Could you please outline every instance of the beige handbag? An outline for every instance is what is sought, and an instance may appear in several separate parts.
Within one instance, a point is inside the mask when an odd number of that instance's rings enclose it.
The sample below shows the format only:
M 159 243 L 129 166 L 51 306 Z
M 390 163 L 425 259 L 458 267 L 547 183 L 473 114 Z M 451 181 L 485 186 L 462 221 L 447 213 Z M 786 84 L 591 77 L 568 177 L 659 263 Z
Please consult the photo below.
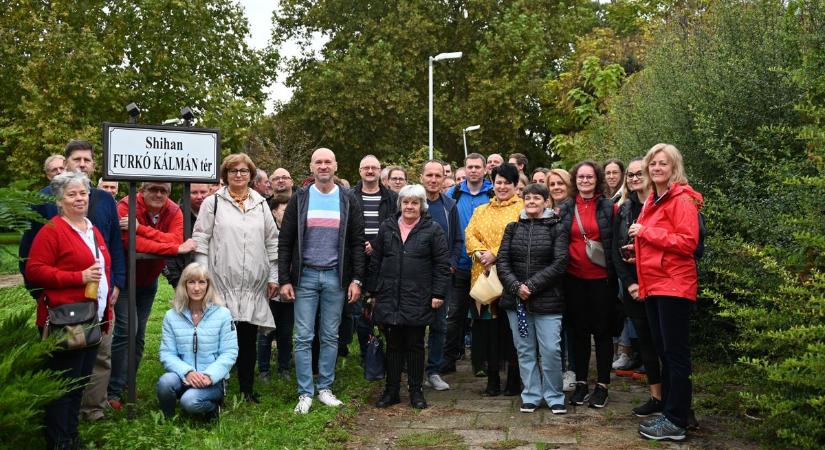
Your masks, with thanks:
M 502 296 L 503 292 L 503 287 L 497 275 L 496 267 L 492 266 L 489 272 L 489 274 L 481 273 L 474 284 L 470 292 L 470 296 L 479 303 L 483 305 L 488 305 Z

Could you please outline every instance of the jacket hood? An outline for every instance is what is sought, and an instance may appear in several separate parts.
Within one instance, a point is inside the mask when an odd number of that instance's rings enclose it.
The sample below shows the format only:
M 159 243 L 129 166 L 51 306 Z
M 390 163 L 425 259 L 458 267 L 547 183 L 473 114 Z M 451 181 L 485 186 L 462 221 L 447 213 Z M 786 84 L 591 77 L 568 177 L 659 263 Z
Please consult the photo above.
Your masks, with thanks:
M 536 220 L 553 219 L 559 219 L 558 215 L 553 209 L 549 208 L 545 208 L 541 217 Z M 520 211 L 519 216 L 520 221 L 524 221 L 535 220 L 528 217 L 525 208 Z
M 668 190 L 656 203 L 669 198 L 675 198 L 681 195 L 687 195 L 693 200 L 698 210 L 702 208 L 704 200 L 702 194 L 696 191 L 689 185 L 672 184 Z M 655 190 L 651 195 L 655 196 Z
M 266 201 L 266 199 L 253 189 L 249 188 L 249 197 L 253 202 L 252 208 L 259 206 L 258 204 Z M 215 194 L 233 203 L 235 203 L 231 196 L 228 192 L 228 187 L 224 186 L 225 187 L 219 189 Z

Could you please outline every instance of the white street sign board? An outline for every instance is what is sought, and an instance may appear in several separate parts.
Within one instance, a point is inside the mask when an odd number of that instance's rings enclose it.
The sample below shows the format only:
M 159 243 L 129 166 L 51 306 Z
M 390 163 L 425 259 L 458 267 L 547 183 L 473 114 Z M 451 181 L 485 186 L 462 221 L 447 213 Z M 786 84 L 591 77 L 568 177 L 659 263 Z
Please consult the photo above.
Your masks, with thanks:
M 103 123 L 103 178 L 109 180 L 217 183 L 220 163 L 220 131 L 216 129 L 192 128 Z

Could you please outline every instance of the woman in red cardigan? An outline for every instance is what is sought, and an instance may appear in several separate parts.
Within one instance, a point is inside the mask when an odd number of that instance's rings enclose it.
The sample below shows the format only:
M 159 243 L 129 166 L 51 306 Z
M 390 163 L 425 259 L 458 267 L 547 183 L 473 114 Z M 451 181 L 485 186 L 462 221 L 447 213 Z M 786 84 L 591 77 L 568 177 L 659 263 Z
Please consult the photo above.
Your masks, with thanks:
M 51 183 L 51 189 L 55 196 L 59 214 L 41 228 L 34 240 L 26 267 L 26 278 L 36 285 L 44 288 L 43 294 L 38 301 L 37 316 L 37 326 L 42 329 L 46 324 L 47 306 L 53 306 L 84 301 L 97 302 L 99 320 L 103 323 L 103 332 L 108 332 L 111 310 L 108 300 L 111 260 L 103 238 L 99 232 L 86 217 L 89 201 L 90 184 L 88 178 L 81 172 L 66 172 L 55 177 Z M 45 432 L 48 449 L 80 448 L 77 429 L 79 412 L 84 385 L 81 384 L 46 406 L 45 417 Z M 87 378 L 91 375 L 97 355 L 97 345 L 83 349 L 59 351 L 52 354 L 48 363 L 50 368 L 70 379 Z M 99 283 L 96 299 L 85 299 L 85 285 L 91 282 Z
M 629 238 L 634 238 L 639 297 L 644 299 L 653 340 L 662 363 L 662 388 L 663 416 L 642 423 L 639 428 L 640 435 L 650 439 L 684 440 L 686 436 L 692 398 L 690 349 L 688 337 L 690 313 L 696 300 L 698 277 L 694 254 L 699 241 L 699 211 L 703 201 L 702 196 L 688 185 L 680 152 L 671 144 L 658 144 L 649 150 L 644 159 L 645 176 L 652 183 L 653 191 L 643 206 L 637 222 L 628 228 Z

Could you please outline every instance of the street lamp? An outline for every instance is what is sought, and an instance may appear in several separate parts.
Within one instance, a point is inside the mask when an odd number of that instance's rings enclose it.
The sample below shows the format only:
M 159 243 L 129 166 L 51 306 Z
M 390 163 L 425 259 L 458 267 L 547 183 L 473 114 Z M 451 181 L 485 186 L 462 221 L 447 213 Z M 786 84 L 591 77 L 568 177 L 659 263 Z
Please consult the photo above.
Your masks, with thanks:
M 462 57 L 463 53 L 461 52 L 451 52 L 449 53 L 440 53 L 434 57 L 430 56 L 429 59 L 429 159 L 433 159 L 433 62 L 449 59 L 457 59 Z
M 466 158 L 468 153 L 467 148 L 466 137 L 466 133 L 471 131 L 475 131 L 480 129 L 480 125 L 472 125 L 474 126 L 470 126 L 463 129 L 463 136 L 464 150 L 465 158 Z

